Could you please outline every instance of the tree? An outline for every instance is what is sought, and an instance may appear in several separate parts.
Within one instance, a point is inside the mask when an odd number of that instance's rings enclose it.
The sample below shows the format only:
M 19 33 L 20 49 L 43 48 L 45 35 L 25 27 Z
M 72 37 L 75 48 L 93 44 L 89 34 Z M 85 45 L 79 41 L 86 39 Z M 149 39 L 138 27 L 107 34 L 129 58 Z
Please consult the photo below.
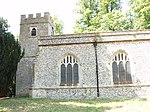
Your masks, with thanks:
M 93 25 L 96 26 L 94 30 L 97 31 L 117 31 L 128 30 L 133 28 L 133 24 L 132 20 L 133 21 L 130 17 L 130 12 L 129 14 L 127 13 L 122 13 L 121 11 L 117 10 L 115 11 L 114 11 L 110 13 L 105 14 L 101 16 L 97 16 L 97 17 L 93 19 L 95 19 Z
M 55 28 L 54 31 L 56 35 L 60 35 L 63 34 L 63 25 L 62 21 L 58 20 L 59 19 L 55 16 L 52 16 L 52 18 L 54 21 Z
M 77 9 L 74 11 L 78 14 L 80 14 L 81 18 L 80 18 L 76 20 L 75 31 L 73 32 L 78 33 L 83 32 L 87 32 L 90 30 L 88 29 L 91 25 L 92 27 L 92 19 L 96 17 L 99 11 L 98 2 L 99 1 L 93 0 L 78 0 L 77 5 Z
M 130 14 L 126 13 L 123 13 L 121 10 L 121 4 L 120 0 L 79 0 L 78 3 L 79 8 L 77 9 L 77 13 L 81 15 L 81 18 L 76 21 L 75 31 L 74 32 L 76 33 L 98 31 L 116 31 L 132 29 L 132 19 L 130 18 Z M 91 3 L 92 5 L 89 4 Z M 87 4 L 89 5 L 84 5 Z
M 19 43 L 15 39 L 13 35 L 9 32 L 7 32 L 8 27 L 7 22 L 7 21 L 2 18 L 0 18 L 0 97 L 7 96 L 11 94 L 15 94 L 13 93 L 12 93 L 15 88 L 15 81 L 17 66 L 18 63 L 22 57 L 24 53 L 25 52 L 21 52 L 21 47 Z
M 148 0 L 131 0 L 131 3 L 130 1 L 132 9 L 134 17 L 134 29 L 150 29 L 150 1 Z

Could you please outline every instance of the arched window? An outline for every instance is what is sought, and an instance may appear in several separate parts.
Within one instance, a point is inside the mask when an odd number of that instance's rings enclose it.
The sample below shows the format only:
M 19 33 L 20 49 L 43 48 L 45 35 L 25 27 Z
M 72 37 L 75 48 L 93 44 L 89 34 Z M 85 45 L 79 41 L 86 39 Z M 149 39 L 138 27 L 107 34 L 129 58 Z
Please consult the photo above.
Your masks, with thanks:
M 74 80 L 74 83 L 79 83 L 78 70 L 78 64 L 76 62 L 73 67 Z
M 121 83 L 125 81 L 125 72 L 124 65 L 122 61 L 120 61 L 119 64 L 119 79 Z
M 61 67 L 61 83 L 64 84 L 66 83 L 66 69 L 64 64 L 62 64 Z
M 72 70 L 72 66 L 73 65 L 69 64 L 67 66 L 67 82 L 69 85 L 72 84 L 72 75 L 73 77 Z
M 52 26 L 52 30 L 51 35 L 54 35 L 54 28 Z
M 31 31 L 31 36 L 36 36 L 37 30 L 36 32 L 36 28 L 32 28 Z
M 126 68 L 126 81 L 130 83 L 131 83 L 132 80 L 130 67 L 130 63 L 131 62 L 127 61 L 125 66 Z
M 79 69 L 77 61 L 75 57 L 71 55 L 67 55 L 63 60 L 62 58 L 61 65 L 61 84 L 59 85 L 64 86 L 74 86 L 78 84 L 79 82 Z
M 112 68 L 113 80 L 114 84 L 131 84 L 132 82 L 131 71 L 130 66 L 130 62 L 128 56 L 125 52 L 121 51 L 123 52 L 119 52 L 114 55 L 112 61 Z
M 117 63 L 115 62 L 112 63 L 113 76 L 113 82 L 118 82 L 118 78 L 119 80 L 118 75 L 118 70 Z

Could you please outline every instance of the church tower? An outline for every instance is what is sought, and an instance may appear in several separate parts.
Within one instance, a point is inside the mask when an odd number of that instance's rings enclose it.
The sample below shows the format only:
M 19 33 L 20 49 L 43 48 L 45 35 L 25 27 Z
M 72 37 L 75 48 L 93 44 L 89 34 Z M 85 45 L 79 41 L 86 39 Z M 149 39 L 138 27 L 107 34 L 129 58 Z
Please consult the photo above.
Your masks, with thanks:
M 37 54 L 38 50 L 38 38 L 40 38 L 40 36 L 49 36 L 54 34 L 54 25 L 49 13 L 47 12 L 45 12 L 43 17 L 41 17 L 41 13 L 37 13 L 35 18 L 34 19 L 33 14 L 29 14 L 27 19 L 25 14 L 21 16 L 20 31 L 20 39 L 19 39 L 21 43 L 23 49 L 24 47 L 26 51 L 25 56 L 35 56 Z
M 35 18 L 33 15 L 34 14 L 29 14 L 27 18 L 26 15 L 21 15 L 20 30 L 19 40 L 21 45 L 24 50 L 25 48 L 25 53 L 24 57 L 23 57 L 18 65 L 18 68 L 16 80 L 16 95 L 19 96 L 29 96 L 29 90 L 32 86 L 32 82 L 34 75 L 34 60 L 36 60 L 36 56 L 38 55 L 38 39 L 42 37 L 40 36 L 47 36 L 54 35 L 54 26 L 53 21 L 50 16 L 49 12 L 45 12 L 43 17 L 41 14 L 42 13 L 37 13 Z

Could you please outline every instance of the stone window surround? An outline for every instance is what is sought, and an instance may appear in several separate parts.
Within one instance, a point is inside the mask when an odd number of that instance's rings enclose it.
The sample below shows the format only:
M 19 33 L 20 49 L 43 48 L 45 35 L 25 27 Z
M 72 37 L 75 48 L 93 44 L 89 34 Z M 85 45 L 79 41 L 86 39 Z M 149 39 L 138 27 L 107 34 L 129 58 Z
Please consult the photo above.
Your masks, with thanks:
M 129 62 L 130 62 L 128 54 L 123 50 L 119 50 L 113 54 L 111 60 L 111 67 L 112 71 L 111 69 L 112 79 L 113 77 L 113 70 L 112 66 L 113 62 L 116 62 L 119 70 L 119 63 L 122 62 L 123 62 L 124 67 L 125 67 L 126 67 L 126 63 Z M 114 82 L 113 80 L 113 84 L 118 85 L 119 84 L 123 84 L 124 87 L 124 84 L 133 84 L 132 81 L 132 72 L 131 74 L 131 81 L 119 82 Z M 125 76 L 126 74 L 126 69 L 124 68 L 125 72 Z M 130 65 L 130 70 L 131 68 L 131 63 Z
M 30 36 L 33 37 L 37 36 L 38 31 L 37 30 L 37 26 L 31 26 L 30 29 Z M 36 31 L 36 35 L 34 36 L 32 36 L 32 31 L 35 27 Z
M 79 84 L 79 64 L 76 57 L 75 56 L 71 54 L 69 54 L 65 55 L 65 56 L 61 61 L 61 62 L 59 66 L 60 66 L 60 86 L 64 86 L 62 87 L 66 86 L 68 87 L 71 86 L 78 86 Z M 65 67 L 66 69 L 69 64 L 72 66 L 72 82 L 74 82 L 74 79 L 73 68 L 76 63 L 78 66 L 78 78 L 76 82 L 78 83 L 68 83 L 66 82 L 67 83 L 62 83 L 61 80 L 61 65 L 65 65 Z M 67 81 L 67 75 L 66 76 L 65 82 L 66 81 Z M 66 73 L 64 73 L 66 74 L 68 74 Z

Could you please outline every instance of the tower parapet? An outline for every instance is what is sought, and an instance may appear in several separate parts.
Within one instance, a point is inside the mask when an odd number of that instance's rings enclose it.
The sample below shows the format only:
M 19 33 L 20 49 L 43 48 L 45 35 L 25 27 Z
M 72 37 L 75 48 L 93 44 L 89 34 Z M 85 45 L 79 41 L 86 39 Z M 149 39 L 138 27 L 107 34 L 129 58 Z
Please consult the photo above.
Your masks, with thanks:
M 51 17 L 49 12 L 44 12 L 44 16 L 43 17 L 41 13 L 36 13 L 35 18 L 33 14 L 28 14 L 28 16 L 24 15 L 21 15 L 21 23 L 19 24 L 33 24 L 38 22 L 42 23 L 46 23 L 47 22 L 53 27 L 54 27 L 54 23 Z

